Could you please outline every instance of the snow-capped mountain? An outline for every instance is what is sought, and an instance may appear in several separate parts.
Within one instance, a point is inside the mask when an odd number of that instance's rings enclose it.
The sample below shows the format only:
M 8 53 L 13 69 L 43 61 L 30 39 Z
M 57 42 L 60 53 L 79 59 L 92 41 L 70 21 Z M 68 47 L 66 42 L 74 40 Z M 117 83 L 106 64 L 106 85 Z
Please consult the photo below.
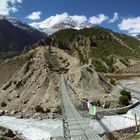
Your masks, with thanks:
M 59 30 L 67 28 L 80 29 L 86 27 L 91 27 L 92 25 L 90 24 L 85 16 L 71 16 L 66 13 L 64 13 L 60 15 L 52 16 L 41 22 L 35 22 L 31 24 L 30 25 L 48 34 L 51 34 Z
M 6 16 L 0 16 L 0 51 L 20 51 L 24 49 L 24 46 L 34 43 L 41 39 L 45 36 L 44 33 L 42 33 L 36 29 L 14 18 Z

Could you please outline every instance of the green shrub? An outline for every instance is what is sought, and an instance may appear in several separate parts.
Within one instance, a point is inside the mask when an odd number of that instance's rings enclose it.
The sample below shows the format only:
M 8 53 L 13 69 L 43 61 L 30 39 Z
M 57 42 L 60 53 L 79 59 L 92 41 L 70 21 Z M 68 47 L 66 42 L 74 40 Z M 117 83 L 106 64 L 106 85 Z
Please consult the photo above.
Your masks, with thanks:
M 105 57 L 104 60 L 108 66 L 112 67 L 114 62 L 114 60 L 113 56 L 107 56 L 109 57 Z
M 34 58 L 34 52 L 32 51 L 28 52 L 26 55 L 27 59 L 31 59 Z
M 131 98 L 131 92 L 125 90 L 121 90 L 120 93 L 123 97 L 124 96 L 129 97 L 127 98 L 131 101 L 132 96 Z
M 1 103 L 1 107 L 3 107 L 7 106 L 7 103 L 3 101 Z
M 0 137 L 0 140 L 8 140 L 8 139 L 4 137 Z
M 119 100 L 119 104 L 123 106 L 125 106 L 129 105 L 129 100 L 127 96 L 120 96 Z
M 104 65 L 100 59 L 93 59 L 92 62 L 95 67 L 95 70 L 98 72 L 107 72 L 108 70 L 105 65 Z
M 113 66 L 109 66 L 109 68 L 108 72 L 114 72 L 115 70 L 115 68 Z
M 21 54 L 21 52 L 13 52 L 15 51 L 11 52 L 12 51 L 8 52 L 0 52 L 0 59 L 3 59 L 12 58 L 16 56 L 20 56 Z
M 52 49 L 51 46 L 48 46 L 48 52 L 51 53 L 52 53 Z

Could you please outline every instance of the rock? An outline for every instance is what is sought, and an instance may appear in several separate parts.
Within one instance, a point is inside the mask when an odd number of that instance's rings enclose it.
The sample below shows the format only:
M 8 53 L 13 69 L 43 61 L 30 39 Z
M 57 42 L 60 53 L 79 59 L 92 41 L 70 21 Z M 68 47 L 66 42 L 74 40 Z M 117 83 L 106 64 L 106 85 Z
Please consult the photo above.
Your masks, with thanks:
M 12 81 L 9 81 L 2 89 L 2 90 L 6 90 L 7 89 L 12 85 Z
M 105 102 L 104 107 L 105 108 L 109 108 L 110 106 L 110 102 Z
M 99 108 L 101 105 L 101 104 L 99 100 L 97 100 L 96 104 Z
M 0 127 L 0 136 L 11 137 L 11 138 L 16 136 L 14 135 L 16 134 L 12 133 L 14 132 L 9 129 L 2 127 Z
M 40 116 L 40 113 L 35 113 L 34 115 L 33 113 L 33 118 L 36 118 Z
M 46 108 L 44 109 L 45 113 L 50 113 L 52 111 L 48 108 Z
M 52 113 L 56 113 L 61 114 L 61 108 L 59 107 L 54 107 L 56 108 L 52 108 L 51 111 Z
M 5 110 L 5 115 L 8 116 L 10 115 L 10 112 L 7 110 Z
M 5 110 L 5 114 L 9 113 L 9 111 L 7 110 Z
M 16 118 L 21 119 L 23 118 L 23 115 L 20 115 L 20 114 L 16 116 Z
M 36 119 L 38 120 L 42 120 L 43 118 L 41 116 Z
M 28 61 L 24 67 L 24 74 L 25 74 L 29 71 L 31 64 L 32 66 L 33 61 Z
M 48 119 L 54 119 L 54 115 L 53 114 L 49 114 Z
M 13 110 L 9 113 L 12 115 L 16 114 L 18 111 L 14 110 Z
M 5 111 L 4 110 L 0 110 L 0 116 L 4 115 L 5 113 Z
M 16 87 L 16 88 L 20 88 L 22 85 L 22 80 L 18 81 L 17 80 Z
M 20 95 L 16 94 L 15 96 L 16 98 L 20 98 Z
M 24 101 L 24 105 L 25 103 L 26 105 L 29 100 L 28 99 Z

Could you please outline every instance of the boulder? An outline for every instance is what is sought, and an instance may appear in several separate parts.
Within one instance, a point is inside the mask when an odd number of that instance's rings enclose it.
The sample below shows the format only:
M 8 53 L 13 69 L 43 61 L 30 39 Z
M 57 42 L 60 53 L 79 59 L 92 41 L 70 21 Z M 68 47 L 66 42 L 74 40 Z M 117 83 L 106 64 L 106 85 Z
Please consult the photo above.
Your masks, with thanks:
M 45 113 L 50 113 L 52 111 L 48 108 L 46 108 L 44 109 Z
M 13 110 L 9 113 L 12 115 L 16 114 L 18 111 L 14 110 Z
M 51 109 L 52 114 L 53 113 L 56 113 L 61 114 L 61 109 L 58 105 L 58 107 L 55 107 Z
M 16 116 L 16 118 L 21 119 L 23 118 L 23 115 L 20 114 Z
M 14 135 L 16 134 L 12 133 L 14 132 L 9 129 L 2 127 L 0 127 L 0 136 L 11 137 L 11 138 L 16 136 Z
M 5 111 L 4 110 L 0 110 L 0 116 L 4 115 L 5 113 Z

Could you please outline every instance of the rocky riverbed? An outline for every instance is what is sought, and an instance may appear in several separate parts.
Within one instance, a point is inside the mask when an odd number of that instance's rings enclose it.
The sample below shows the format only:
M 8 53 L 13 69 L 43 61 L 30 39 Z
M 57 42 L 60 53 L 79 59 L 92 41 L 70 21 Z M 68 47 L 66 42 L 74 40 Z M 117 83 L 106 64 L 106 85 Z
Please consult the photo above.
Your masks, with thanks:
M 0 140 L 25 140 L 23 136 L 17 132 L 15 131 L 13 131 L 10 129 L 0 126 Z

